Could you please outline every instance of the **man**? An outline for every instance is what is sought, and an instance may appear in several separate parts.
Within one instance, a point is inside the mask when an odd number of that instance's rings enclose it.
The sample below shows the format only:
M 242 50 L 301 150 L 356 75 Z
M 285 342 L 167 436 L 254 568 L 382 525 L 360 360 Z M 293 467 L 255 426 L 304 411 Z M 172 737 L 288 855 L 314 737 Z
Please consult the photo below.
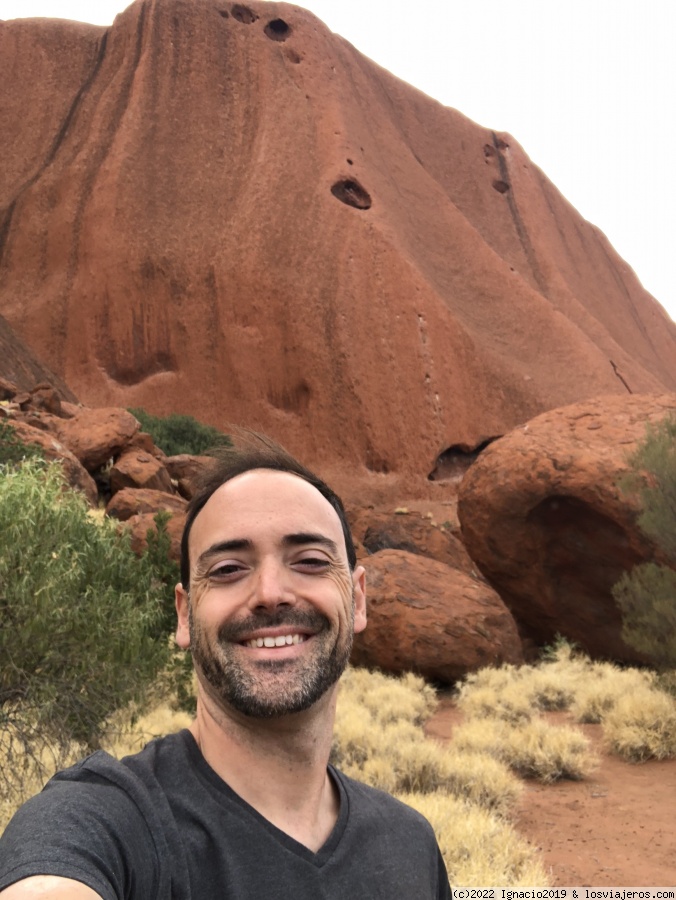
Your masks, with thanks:
M 417 813 L 388 796 L 349 779 L 328 765 L 338 680 L 348 661 L 354 633 L 366 627 L 364 571 L 357 561 L 342 503 L 329 487 L 270 440 L 255 435 L 241 448 L 227 450 L 190 503 L 182 543 L 181 582 L 176 588 L 177 644 L 192 651 L 198 686 L 196 719 L 189 730 L 151 742 L 143 751 L 118 763 L 102 751 L 51 779 L 44 791 L 21 808 L 0 841 L 0 897 L 4 900 L 47 898 L 54 900 L 209 900 L 214 897 L 259 900 L 269 897 L 411 900 L 451 897 L 447 876 L 430 825 Z

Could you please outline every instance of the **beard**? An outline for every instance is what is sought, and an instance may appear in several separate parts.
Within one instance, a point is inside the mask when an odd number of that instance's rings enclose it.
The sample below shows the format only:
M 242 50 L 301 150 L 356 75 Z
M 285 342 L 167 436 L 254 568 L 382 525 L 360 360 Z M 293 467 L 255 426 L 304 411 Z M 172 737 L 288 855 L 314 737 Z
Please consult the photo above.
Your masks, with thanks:
M 343 637 L 332 629 L 330 619 L 315 610 L 283 610 L 272 613 L 256 613 L 235 624 L 223 623 L 213 642 L 194 615 L 192 605 L 189 610 L 190 645 L 196 670 L 202 675 L 211 694 L 220 704 L 232 707 L 242 714 L 256 718 L 273 718 L 309 709 L 337 682 L 348 664 L 353 641 L 354 602 L 348 628 Z M 289 631 L 308 628 L 312 633 L 313 652 L 307 658 L 250 660 L 239 643 L 243 637 L 259 629 L 289 625 Z

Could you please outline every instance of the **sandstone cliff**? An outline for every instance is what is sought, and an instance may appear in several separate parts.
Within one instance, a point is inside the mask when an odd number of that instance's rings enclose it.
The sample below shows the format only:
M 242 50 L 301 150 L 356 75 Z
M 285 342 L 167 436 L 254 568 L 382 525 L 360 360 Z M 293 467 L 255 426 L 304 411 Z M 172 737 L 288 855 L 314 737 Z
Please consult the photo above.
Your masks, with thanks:
M 328 475 L 333 466 L 383 478 L 403 490 L 421 491 L 439 453 L 452 446 L 468 450 L 547 409 L 600 394 L 676 390 L 676 328 L 599 231 L 580 217 L 510 136 L 485 130 L 381 70 L 307 12 L 284 3 L 235 4 L 208 0 L 137 0 L 108 29 L 51 20 L 0 22 L 0 313 L 88 405 L 142 405 L 157 413 L 189 412 L 219 427 L 233 421 L 266 430 Z

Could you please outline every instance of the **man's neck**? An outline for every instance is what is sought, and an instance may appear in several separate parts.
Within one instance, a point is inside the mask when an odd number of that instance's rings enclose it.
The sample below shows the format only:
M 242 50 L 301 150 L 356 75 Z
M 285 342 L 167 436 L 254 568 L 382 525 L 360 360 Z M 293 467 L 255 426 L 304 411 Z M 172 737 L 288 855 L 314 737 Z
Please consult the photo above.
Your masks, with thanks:
M 326 771 L 331 747 L 335 706 L 335 689 L 328 692 L 311 710 L 273 719 L 256 719 L 222 707 L 207 696 L 201 695 L 198 701 L 197 716 L 190 729 L 207 763 L 238 795 L 278 828 L 313 851 L 317 851 L 326 841 L 337 820 L 339 805 L 337 789 Z

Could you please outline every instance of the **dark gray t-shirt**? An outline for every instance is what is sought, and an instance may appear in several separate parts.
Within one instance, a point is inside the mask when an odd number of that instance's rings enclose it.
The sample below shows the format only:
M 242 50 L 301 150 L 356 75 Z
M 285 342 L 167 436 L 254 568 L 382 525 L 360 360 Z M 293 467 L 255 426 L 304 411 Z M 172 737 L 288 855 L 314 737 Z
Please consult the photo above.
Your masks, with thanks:
M 256 900 L 281 896 L 304 900 L 442 900 L 451 896 L 447 876 L 432 829 L 421 815 L 387 795 L 352 780 L 333 769 L 329 769 L 341 796 L 339 819 L 325 844 L 316 854 L 277 828 L 231 790 L 207 764 L 189 731 L 153 741 L 142 752 L 118 762 L 101 751 L 51 779 L 42 792 L 20 808 L 0 840 L 0 890 L 19 880 L 37 874 L 57 875 L 82 881 L 107 900 Z

